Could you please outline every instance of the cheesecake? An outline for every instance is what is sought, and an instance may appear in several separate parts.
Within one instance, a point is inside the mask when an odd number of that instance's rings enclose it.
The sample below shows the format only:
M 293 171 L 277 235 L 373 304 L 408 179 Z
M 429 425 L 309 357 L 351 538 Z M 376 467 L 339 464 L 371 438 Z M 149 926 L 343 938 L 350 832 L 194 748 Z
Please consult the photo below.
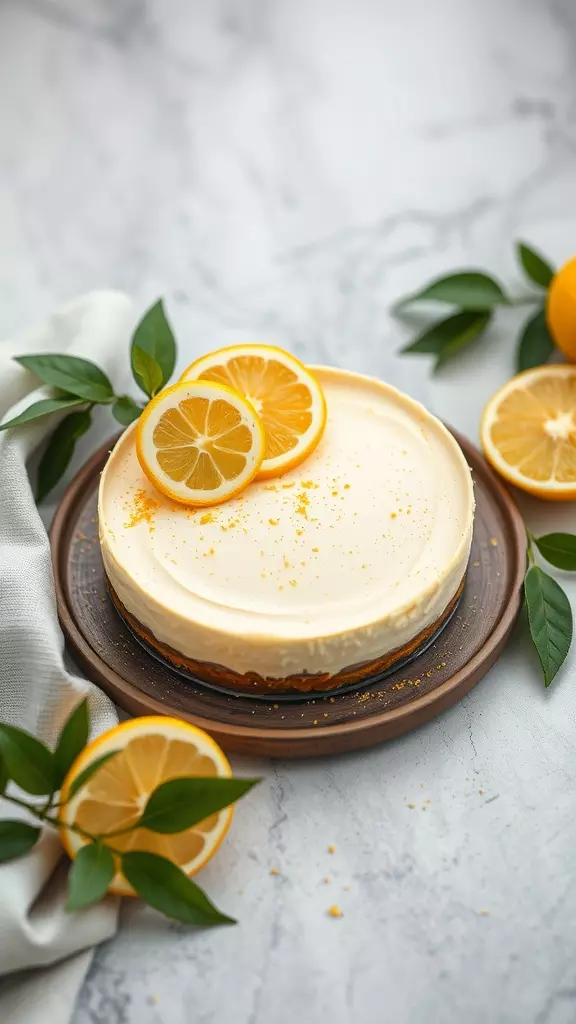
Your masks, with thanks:
M 278 478 L 252 482 L 238 497 L 207 509 L 177 504 L 155 489 L 141 469 L 136 452 L 134 424 L 119 438 L 102 473 L 99 494 L 99 527 L 102 555 L 111 599 L 134 633 L 157 655 L 201 683 L 243 693 L 289 695 L 334 691 L 379 678 L 423 649 L 450 618 L 463 586 L 472 538 L 474 499 L 470 470 L 456 440 L 444 426 L 421 405 L 382 381 L 341 370 L 321 367 L 314 369 L 327 401 L 327 423 L 321 442 L 305 462 Z

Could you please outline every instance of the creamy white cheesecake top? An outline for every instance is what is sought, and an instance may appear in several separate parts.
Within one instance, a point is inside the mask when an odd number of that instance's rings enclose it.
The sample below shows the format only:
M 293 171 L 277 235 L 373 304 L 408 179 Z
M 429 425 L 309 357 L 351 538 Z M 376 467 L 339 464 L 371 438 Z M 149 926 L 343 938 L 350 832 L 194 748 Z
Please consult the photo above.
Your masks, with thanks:
M 106 573 L 120 601 L 157 639 L 187 657 L 222 665 L 238 673 L 252 672 L 275 678 L 304 673 L 332 673 L 378 658 L 408 642 L 440 617 L 461 584 L 468 560 L 472 534 L 474 502 L 470 471 L 459 446 L 442 424 L 417 403 L 383 382 L 341 370 L 316 368 L 328 404 L 326 431 L 316 451 L 301 465 L 278 479 L 252 483 L 238 498 L 206 510 L 177 505 L 155 490 L 141 469 L 136 456 L 133 426 L 127 429 L 112 452 L 101 478 L 99 501 L 100 538 Z

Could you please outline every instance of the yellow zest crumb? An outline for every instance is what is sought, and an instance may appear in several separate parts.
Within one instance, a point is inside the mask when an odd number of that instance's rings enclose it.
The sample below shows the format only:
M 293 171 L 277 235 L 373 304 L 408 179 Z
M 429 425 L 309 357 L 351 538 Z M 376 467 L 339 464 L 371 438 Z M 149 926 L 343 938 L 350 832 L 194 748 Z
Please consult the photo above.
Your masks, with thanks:
M 330 493 L 332 493 L 332 496 L 338 496 L 339 492 L 336 490 L 334 490 Z
M 332 905 L 328 910 L 328 915 L 334 918 L 339 918 L 343 916 L 342 910 L 336 905 Z
M 265 485 L 264 490 L 269 491 L 275 492 L 277 491 L 277 487 L 274 483 L 269 485 Z
M 297 581 L 295 580 L 289 580 L 289 582 L 290 586 L 295 587 L 297 586 Z
M 496 546 L 498 545 L 498 541 L 496 538 L 492 537 L 491 539 L 490 537 L 490 543 L 492 546 Z
M 317 547 L 313 547 L 312 550 L 313 553 L 317 553 L 319 552 L 319 548 Z
M 269 519 L 268 521 L 271 526 L 277 526 L 278 524 L 278 520 L 270 518 Z
M 489 916 L 490 914 L 490 910 L 485 908 L 483 908 L 476 911 L 476 913 L 480 916 Z
M 291 564 L 286 557 L 284 555 L 283 562 L 285 568 L 289 568 L 291 565 Z
M 272 867 L 270 870 L 270 875 L 279 875 L 280 873 L 279 869 L 276 867 Z
M 480 566 L 480 562 L 479 561 L 475 561 L 472 563 L 473 567 L 478 567 Z
M 322 880 L 324 884 L 329 884 L 330 880 L 328 876 L 324 876 Z
M 344 484 L 344 490 L 350 489 L 350 484 L 346 483 L 348 484 Z
M 299 503 L 296 509 L 297 514 L 301 515 L 307 518 L 308 514 L 308 510 L 310 503 L 309 497 L 305 491 L 298 492 L 297 499 Z
M 279 707 L 279 705 L 278 704 L 274 704 L 273 707 L 274 709 L 278 709 Z
M 214 516 L 212 512 L 206 512 L 201 516 L 200 521 L 201 525 L 209 524 L 214 521 Z
M 293 480 L 292 482 L 285 484 L 281 485 L 283 489 L 287 489 L 291 488 L 295 486 L 295 482 Z
M 314 488 L 315 489 L 319 486 L 316 484 L 311 480 L 305 480 L 307 481 L 302 481 L 301 487 L 308 489 Z
M 408 807 L 411 809 L 414 809 L 416 805 L 413 803 L 408 803 Z
M 318 725 L 318 721 L 317 719 L 313 721 L 313 725 L 315 726 Z
M 332 844 L 328 846 L 327 851 L 330 854 L 334 854 L 336 851 L 336 847 Z
M 397 518 L 397 513 L 393 512 L 392 512 L 390 516 L 391 519 L 393 519 Z
M 297 536 L 302 536 L 304 531 L 301 529 L 297 529 L 296 532 Z
M 142 522 L 152 524 L 157 510 L 161 507 L 159 502 L 152 497 L 143 489 L 139 489 L 135 494 L 132 503 L 126 503 L 131 510 L 128 521 L 124 523 L 124 528 L 130 528 L 135 526 Z

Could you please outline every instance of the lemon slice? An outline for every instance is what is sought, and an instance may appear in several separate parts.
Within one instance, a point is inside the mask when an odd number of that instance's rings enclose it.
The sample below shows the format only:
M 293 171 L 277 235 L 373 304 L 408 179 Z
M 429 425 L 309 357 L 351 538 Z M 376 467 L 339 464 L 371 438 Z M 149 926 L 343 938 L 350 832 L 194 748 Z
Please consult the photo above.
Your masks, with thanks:
M 182 374 L 181 381 L 206 380 L 230 387 L 245 396 L 261 418 L 266 436 L 265 455 L 258 478 L 277 476 L 299 464 L 310 454 L 320 441 L 326 422 L 326 404 L 320 384 L 309 370 L 296 358 L 282 349 L 261 344 L 246 344 L 220 349 L 193 362 Z
M 149 403 L 138 421 L 136 433 L 136 450 L 142 469 L 156 487 L 174 500 L 192 505 L 208 505 L 223 502 L 243 490 L 259 471 L 264 456 L 265 440 L 263 426 L 255 410 L 243 396 L 218 383 L 202 381 L 191 381 L 177 384 L 164 390 Z
M 484 411 L 481 424 L 481 443 L 488 461 L 503 477 L 523 490 L 548 500 L 576 500 L 576 367 L 561 365 L 546 365 L 522 373 L 513 378 L 492 397 Z
M 89 841 L 64 826 L 74 824 L 93 835 L 120 830 L 136 822 L 144 809 L 148 796 L 158 785 L 171 779 L 189 776 L 231 777 L 231 768 L 221 749 L 203 730 L 175 719 L 159 716 L 139 718 L 122 723 L 100 736 L 84 749 L 72 766 L 63 784 L 59 814 L 62 841 L 71 859 Z M 109 840 L 114 849 L 124 852 L 131 850 L 153 853 L 167 858 L 189 875 L 195 874 L 215 853 L 232 821 L 233 809 L 227 807 L 187 830 L 174 834 L 158 834 L 141 827 Z M 73 781 L 95 761 L 112 752 L 116 752 L 110 760 L 103 764 L 77 793 L 68 800 Z M 134 896 L 133 889 L 118 870 L 109 891 Z

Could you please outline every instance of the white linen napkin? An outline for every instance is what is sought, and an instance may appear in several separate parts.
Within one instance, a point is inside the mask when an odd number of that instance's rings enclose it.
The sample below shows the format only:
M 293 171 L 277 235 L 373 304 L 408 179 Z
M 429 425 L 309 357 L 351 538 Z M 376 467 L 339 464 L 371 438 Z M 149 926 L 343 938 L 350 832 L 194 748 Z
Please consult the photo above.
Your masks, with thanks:
M 0 434 L 0 720 L 22 727 L 52 745 L 69 713 L 83 695 L 88 695 L 93 736 L 118 721 L 112 703 L 98 688 L 66 670 L 63 654 L 63 639 L 57 620 L 48 537 L 35 504 L 26 469 L 27 460 L 54 427 L 54 418 L 42 420 Z M 26 857 L 0 866 L 0 984 L 0 1021 L 16 1024 L 67 1024 L 73 1011 L 75 998 L 90 963 L 92 947 L 110 937 L 116 930 L 118 902 L 114 896 L 87 910 L 69 914 L 64 910 L 66 869 L 57 835 L 46 832 L 37 846 Z M 36 379 L 12 360 L 12 356 L 43 352 L 66 352 L 95 360 L 116 382 L 126 369 L 129 337 L 135 323 L 130 300 L 118 292 L 97 292 L 69 303 L 24 336 L 0 344 L 0 420 L 11 418 L 33 402 L 50 395 L 49 388 L 36 389 Z M 0 800 L 0 818 L 15 817 L 19 808 Z

